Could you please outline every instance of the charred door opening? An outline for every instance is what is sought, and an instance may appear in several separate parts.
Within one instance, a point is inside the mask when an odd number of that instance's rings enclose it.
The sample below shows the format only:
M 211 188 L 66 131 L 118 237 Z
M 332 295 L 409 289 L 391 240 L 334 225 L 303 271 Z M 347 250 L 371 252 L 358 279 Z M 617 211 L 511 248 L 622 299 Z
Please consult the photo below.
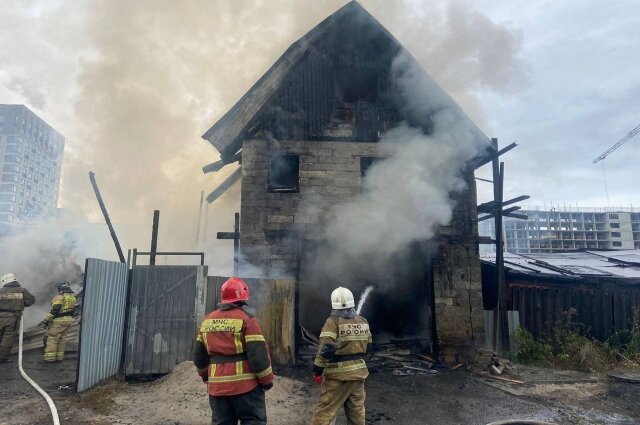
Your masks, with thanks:
M 366 260 L 359 266 L 355 264 L 348 270 L 335 270 L 328 264 L 323 264 L 323 251 L 328 248 L 324 242 L 305 240 L 301 262 L 301 276 L 299 294 L 299 324 L 318 336 L 324 322 L 331 312 L 330 293 L 338 286 L 347 287 L 353 292 L 357 306 L 364 291 L 369 285 L 374 287 L 362 309 L 361 315 L 369 321 L 374 335 L 374 342 L 378 344 L 389 342 L 393 340 L 419 340 L 427 348 L 431 343 L 432 323 L 433 287 L 431 275 L 431 247 L 429 243 L 416 242 L 401 252 L 394 255 L 385 271 L 381 274 L 376 267 L 366 267 Z

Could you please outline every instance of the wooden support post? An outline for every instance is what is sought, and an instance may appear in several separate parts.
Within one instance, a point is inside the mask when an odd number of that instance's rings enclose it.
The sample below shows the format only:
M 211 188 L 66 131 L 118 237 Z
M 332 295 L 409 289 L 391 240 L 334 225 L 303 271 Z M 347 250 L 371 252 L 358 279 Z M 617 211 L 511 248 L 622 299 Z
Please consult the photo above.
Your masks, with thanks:
M 493 184 L 494 200 L 493 200 L 495 227 L 496 253 L 496 264 L 498 277 L 497 281 L 498 295 L 493 312 L 493 346 L 495 352 L 499 352 L 499 332 L 500 328 L 499 324 L 500 316 L 499 312 L 500 300 L 500 269 L 499 265 L 502 261 L 502 217 L 501 212 L 502 206 L 500 193 L 501 191 L 500 172 L 498 156 L 494 156 L 492 160 Z M 495 138 L 491 138 L 491 147 L 496 153 L 498 150 L 498 140 Z
M 110 219 L 105 205 L 102 198 L 96 181 L 94 172 L 89 172 L 89 175 L 92 186 L 102 212 L 114 243 L 121 263 L 126 263 L 126 261 L 123 252 L 116 234 Z
M 509 296 L 505 281 L 504 256 L 504 238 L 501 237 L 499 249 L 500 253 L 500 260 L 497 264 L 499 289 L 500 331 L 502 346 L 502 350 L 506 351 L 510 349 L 508 319 L 508 302 Z M 500 181 L 499 200 L 500 208 L 502 211 L 504 191 L 504 163 L 500 162 Z M 502 234 L 503 221 L 502 216 L 503 214 L 501 210 L 500 217 L 500 229 Z
M 240 215 L 237 211 L 234 216 L 234 261 L 234 276 L 238 276 L 239 268 L 239 249 L 240 225 L 239 221 L 240 219 Z
M 239 256 L 240 234 L 240 214 L 236 212 L 234 216 L 234 232 L 217 232 L 217 239 L 229 240 L 234 239 L 233 273 L 234 277 L 238 275 L 239 263 Z
M 204 191 L 201 191 L 198 216 L 196 233 L 195 238 L 195 243 L 194 248 L 198 250 L 198 246 L 200 234 L 202 215 L 203 206 L 204 200 Z
M 159 210 L 154 210 L 152 230 L 152 236 L 150 254 L 150 260 L 149 264 L 153 266 L 156 264 L 157 243 L 159 223 L 159 214 L 160 214 Z
M 203 240 L 204 246 L 206 250 L 206 248 L 208 240 L 207 241 L 208 235 L 208 214 L 209 204 L 205 202 L 204 206 L 205 210 L 204 215 L 204 219 Z

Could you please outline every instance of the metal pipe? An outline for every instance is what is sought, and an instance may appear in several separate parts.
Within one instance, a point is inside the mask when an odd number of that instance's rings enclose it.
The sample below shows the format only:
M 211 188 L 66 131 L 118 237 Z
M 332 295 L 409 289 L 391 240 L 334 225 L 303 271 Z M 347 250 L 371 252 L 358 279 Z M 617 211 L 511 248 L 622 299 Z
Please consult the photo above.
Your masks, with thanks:
M 94 190 L 95 194 L 109 230 L 112 238 L 116 247 L 116 248 L 121 263 L 126 263 L 126 261 L 121 247 L 105 206 L 95 179 L 95 172 L 89 172 L 89 177 Z

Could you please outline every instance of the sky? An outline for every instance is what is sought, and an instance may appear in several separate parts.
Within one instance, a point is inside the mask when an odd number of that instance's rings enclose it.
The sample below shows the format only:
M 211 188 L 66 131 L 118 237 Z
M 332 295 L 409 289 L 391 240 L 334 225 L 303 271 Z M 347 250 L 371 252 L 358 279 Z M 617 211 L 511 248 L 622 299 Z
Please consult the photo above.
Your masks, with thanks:
M 67 138 L 59 205 L 83 213 L 93 222 L 101 219 L 86 173 L 95 171 L 114 223 L 150 223 L 153 209 L 161 209 L 160 245 L 183 250 L 193 238 L 200 192 L 210 193 L 233 169 L 230 165 L 217 174 L 203 175 L 200 167 L 219 158 L 215 149 L 199 137 L 248 90 L 292 42 L 348 1 L 344 0 L 305 1 L 281 0 L 187 0 L 179 2 L 164 0 L 5 0 L 0 12 L 0 103 L 24 103 Z M 596 207 L 607 206 L 602 168 L 591 161 L 640 123 L 640 26 L 640 8 L 631 0 L 594 1 L 580 0 L 552 1 L 362 0 L 361 4 L 386 26 L 489 137 L 497 137 L 503 146 L 517 140 L 519 147 L 504 156 L 506 177 L 505 198 L 530 194 L 529 205 Z M 640 153 L 640 136 L 606 158 L 605 167 L 611 206 L 640 207 L 637 160 Z M 210 232 L 231 230 L 232 212 L 239 207 L 239 194 L 236 188 L 219 200 L 210 210 Z M 488 183 L 478 182 L 479 202 L 488 200 L 491 190 Z M 129 248 L 141 242 L 133 237 L 122 244 Z M 476 175 L 489 178 L 488 166 Z

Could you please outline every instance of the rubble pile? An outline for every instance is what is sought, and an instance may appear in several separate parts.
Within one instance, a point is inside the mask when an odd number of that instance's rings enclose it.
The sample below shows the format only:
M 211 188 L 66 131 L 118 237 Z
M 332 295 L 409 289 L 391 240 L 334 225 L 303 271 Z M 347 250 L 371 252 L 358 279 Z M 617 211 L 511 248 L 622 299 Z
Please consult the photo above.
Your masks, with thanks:
M 502 358 L 496 353 L 488 350 L 478 350 L 474 363 L 469 368 L 476 376 L 508 382 L 514 384 L 524 384 L 524 381 L 518 380 L 514 375 L 517 368 L 512 363 L 510 360 Z

